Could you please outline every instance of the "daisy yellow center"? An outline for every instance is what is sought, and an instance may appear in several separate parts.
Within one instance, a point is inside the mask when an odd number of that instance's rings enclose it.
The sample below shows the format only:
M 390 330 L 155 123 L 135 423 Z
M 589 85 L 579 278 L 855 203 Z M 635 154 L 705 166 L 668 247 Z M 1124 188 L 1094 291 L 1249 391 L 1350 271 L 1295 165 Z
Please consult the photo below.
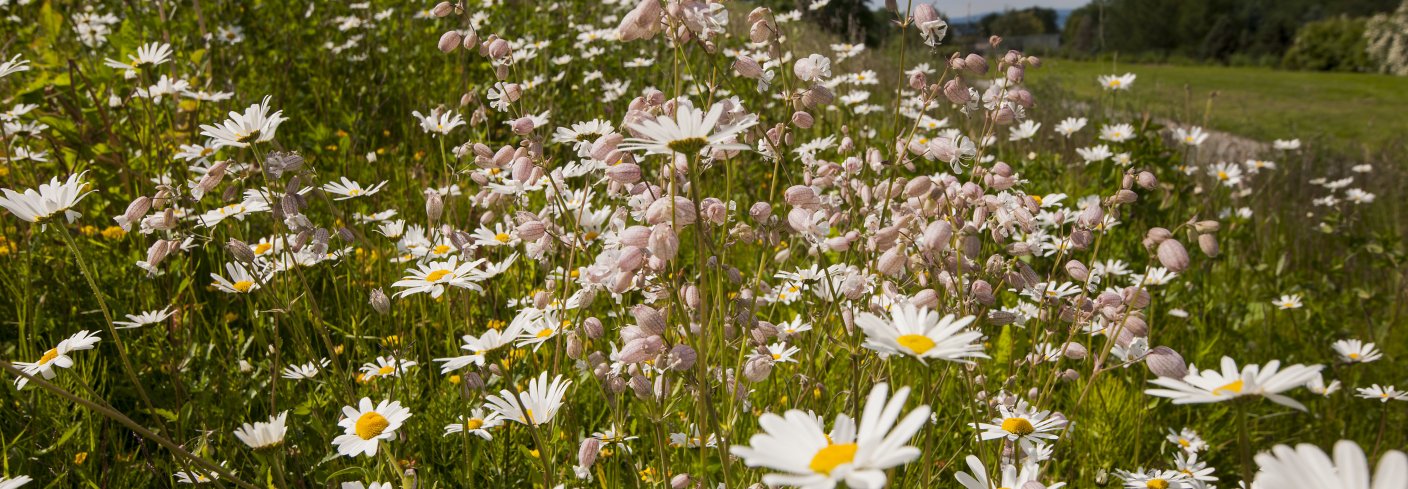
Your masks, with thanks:
M 1229 176 L 1225 171 L 1218 171 L 1217 175 L 1220 180 L 1226 180 L 1230 177 Z
M 272 247 L 272 243 L 258 243 L 253 250 L 256 255 L 261 255 L 269 251 Z
M 358 437 L 364 440 L 370 440 L 382 434 L 390 424 L 388 420 L 380 414 L 374 411 L 368 411 L 360 416 L 356 422 L 354 428 Z
M 497 233 L 494 237 L 495 240 L 501 243 L 508 243 L 511 238 L 509 234 L 505 233 Z
M 1041 196 L 1035 195 L 1031 195 L 1033 196 L 1029 196 L 1039 205 L 1043 204 L 1043 199 Z
M 702 149 L 709 144 L 707 139 L 700 137 L 690 137 L 692 138 L 679 139 L 668 142 L 666 146 L 670 149 L 678 153 L 687 154 L 693 154 L 697 153 Z
M 538 338 L 545 338 L 550 336 L 553 334 L 553 330 L 549 328 L 544 328 L 534 335 Z
M 478 418 L 474 418 L 466 421 L 464 425 L 466 430 L 476 430 L 482 428 L 485 424 L 484 420 Z
M 1240 379 L 1218 387 L 1211 392 L 1216 395 L 1219 394 L 1241 394 L 1245 383 Z
M 838 466 L 844 464 L 852 462 L 858 449 L 857 443 L 845 443 L 843 444 L 830 444 L 818 451 L 810 461 L 809 466 L 815 472 L 828 475 Z
M 254 283 L 248 280 L 242 280 L 233 283 L 232 288 L 239 292 L 247 292 L 253 287 Z
M 1002 422 L 1001 427 L 1004 431 L 1021 436 L 1029 435 L 1035 431 L 1033 424 L 1028 420 L 1024 418 L 1007 418 Z
M 394 370 L 394 366 L 388 365 L 389 366 L 384 366 L 378 369 L 378 374 L 383 376 L 391 374 Z
M 434 282 L 440 280 L 451 273 L 451 270 L 434 270 L 425 276 L 425 282 Z
M 926 336 L 915 334 L 900 335 L 896 340 L 898 344 L 910 350 L 917 355 L 921 355 L 933 348 L 936 345 L 934 341 Z
M 599 236 L 599 233 L 598 233 L 594 231 L 590 231 L 586 233 L 585 232 L 584 239 L 587 241 L 591 241 L 595 239 Z
M 348 193 L 349 196 L 357 196 L 361 194 L 362 190 L 353 188 L 355 189 L 349 189 L 347 193 Z
M 45 352 L 38 362 L 38 364 L 42 365 L 47 364 L 55 359 L 59 354 L 57 348 L 49 350 Z
M 1146 488 L 1151 489 L 1167 489 L 1169 486 L 1169 482 L 1163 479 L 1152 479 L 1146 482 Z
M 1347 356 L 1348 358 L 1353 360 L 1357 360 L 1361 357 L 1359 353 L 1349 353 Z
M 1178 440 L 1178 444 L 1183 447 L 1188 447 L 1192 444 L 1191 443 L 1190 441 L 1184 438 L 1179 438 Z
M 772 357 L 774 360 L 779 360 L 783 357 L 782 356 L 781 354 L 774 353 L 773 352 Z
M 451 247 L 447 245 L 442 244 L 437 246 L 433 250 L 435 254 L 444 254 L 450 251 Z
M 530 408 L 525 410 L 525 419 L 530 423 L 534 423 L 533 412 L 534 411 Z
M 1110 86 L 1113 87 L 1118 87 L 1122 85 L 1122 82 L 1119 80 L 1114 80 L 1110 81 Z

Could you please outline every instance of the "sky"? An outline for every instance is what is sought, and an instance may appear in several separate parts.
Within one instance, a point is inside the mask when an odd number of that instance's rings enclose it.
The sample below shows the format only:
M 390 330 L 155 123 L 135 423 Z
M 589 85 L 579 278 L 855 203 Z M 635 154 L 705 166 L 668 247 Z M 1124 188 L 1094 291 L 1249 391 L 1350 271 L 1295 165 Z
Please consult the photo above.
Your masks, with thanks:
M 938 10 L 947 16 L 956 17 L 962 17 L 993 12 L 999 12 L 1009 9 L 1019 9 L 1036 6 L 1058 9 L 1073 9 L 1087 4 L 1091 0 L 914 0 L 915 5 L 924 2 L 930 3 Z M 901 9 L 905 8 L 910 0 L 896 0 Z M 883 5 L 885 0 L 868 0 L 873 5 Z

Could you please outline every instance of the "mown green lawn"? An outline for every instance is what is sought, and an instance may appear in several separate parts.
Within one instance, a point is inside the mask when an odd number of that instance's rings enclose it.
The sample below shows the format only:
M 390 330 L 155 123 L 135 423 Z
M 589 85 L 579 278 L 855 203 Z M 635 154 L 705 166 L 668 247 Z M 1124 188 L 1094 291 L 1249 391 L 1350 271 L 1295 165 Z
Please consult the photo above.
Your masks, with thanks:
M 1048 59 L 1042 68 L 1028 71 L 1028 81 L 1038 84 L 1052 82 L 1080 97 L 1095 99 L 1103 94 L 1095 78 L 1102 74 L 1136 73 L 1138 77 L 1131 90 L 1120 93 L 1119 107 L 1139 107 L 1157 117 L 1200 123 L 1210 94 L 1215 93 L 1209 126 L 1216 129 L 1266 141 L 1279 138 L 1323 139 L 1326 145 L 1342 150 L 1379 149 L 1408 135 L 1408 78 L 1373 74 L 1302 72 L 1240 67 L 1153 65 Z M 1110 97 L 1101 100 L 1109 104 Z

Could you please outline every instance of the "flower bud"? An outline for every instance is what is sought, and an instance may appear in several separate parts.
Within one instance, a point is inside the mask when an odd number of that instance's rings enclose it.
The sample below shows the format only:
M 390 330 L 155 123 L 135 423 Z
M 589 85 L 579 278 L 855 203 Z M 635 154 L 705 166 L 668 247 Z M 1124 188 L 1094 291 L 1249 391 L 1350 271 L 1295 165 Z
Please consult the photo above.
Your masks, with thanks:
M 447 1 L 442 1 L 435 6 L 432 10 L 432 15 L 438 18 L 443 18 L 454 12 L 454 5 Z
M 231 238 L 226 246 L 227 250 L 231 253 L 236 260 L 242 263 L 249 264 L 253 263 L 255 259 L 255 255 L 252 249 L 245 243 L 237 239 Z
M 633 163 L 619 163 L 606 168 L 606 177 L 617 183 L 628 184 L 639 182 L 641 179 L 641 168 L 637 165 Z
M 772 214 L 772 208 L 769 203 L 760 201 L 755 203 L 750 207 L 749 214 L 754 220 L 760 224 L 766 223 Z
M 1147 171 L 1144 171 L 1139 173 L 1136 180 L 1138 185 L 1142 188 L 1147 189 L 1154 189 L 1158 184 L 1157 178 L 1152 173 Z

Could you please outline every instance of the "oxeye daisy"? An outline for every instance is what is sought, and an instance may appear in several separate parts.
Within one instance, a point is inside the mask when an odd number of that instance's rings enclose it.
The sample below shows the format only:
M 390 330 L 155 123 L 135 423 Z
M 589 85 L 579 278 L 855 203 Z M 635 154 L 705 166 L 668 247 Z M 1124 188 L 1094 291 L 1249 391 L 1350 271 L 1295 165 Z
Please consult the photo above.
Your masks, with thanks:
M 880 383 L 871 390 L 858 426 L 846 414 L 838 415 L 835 430 L 828 434 L 817 417 L 799 410 L 789 410 L 781 416 L 768 412 L 759 418 L 760 432 L 751 437 L 747 446 L 734 445 L 729 452 L 741 458 L 748 467 L 764 467 L 781 472 L 763 475 L 763 483 L 772 486 L 793 486 L 807 488 L 831 488 L 842 480 L 851 488 L 881 488 L 889 481 L 885 470 L 914 461 L 921 453 L 918 448 L 906 445 L 928 419 L 930 411 L 928 405 L 922 405 L 909 412 L 902 420 L 899 416 L 909 392 L 908 387 L 898 389 L 893 398 L 888 398 L 888 384 Z
M 488 352 L 510 344 L 519 337 L 527 325 L 541 313 L 537 310 L 528 308 L 521 311 L 515 319 L 507 327 L 502 330 L 489 329 L 479 336 L 467 335 L 462 336 L 463 344 L 460 348 L 471 353 L 464 356 L 434 359 L 433 361 L 443 363 L 441 370 L 442 375 L 465 367 L 471 364 L 483 366 Z
M 1181 451 L 1191 453 L 1200 452 L 1207 449 L 1207 443 L 1194 431 L 1188 428 L 1184 428 L 1176 432 L 1169 428 L 1166 438 L 1169 442 L 1177 445 Z
M 1041 484 L 1039 478 L 1039 468 L 1036 463 L 1023 463 L 1021 467 L 1008 463 L 1001 464 L 1000 471 L 1000 478 L 990 479 L 987 469 L 980 459 L 973 455 L 968 455 L 965 459 L 971 473 L 959 472 L 954 476 L 965 489 L 1021 489 L 1027 487 L 1027 483 L 1034 483 L 1046 489 L 1057 489 L 1065 487 L 1065 483 L 1056 483 L 1049 485 Z
M 1188 146 L 1200 146 L 1210 135 L 1204 131 L 1202 127 L 1195 127 L 1188 128 L 1176 128 L 1174 131 L 1175 138 L 1181 143 Z
M 444 436 L 456 433 L 467 432 L 486 440 L 492 440 L 494 436 L 488 431 L 501 425 L 503 421 L 502 415 L 494 411 L 486 411 L 481 407 L 474 407 L 468 416 L 462 416 L 459 423 L 453 423 L 444 427 Z
M 330 363 L 328 359 L 323 359 L 318 362 L 309 362 L 304 364 L 287 366 L 284 370 L 281 376 L 286 379 L 295 380 L 306 380 L 311 379 L 317 376 L 321 368 L 327 367 Z
M 82 214 L 71 209 L 92 191 L 87 191 L 88 185 L 84 180 L 86 172 L 69 176 L 65 181 L 61 182 L 54 176 L 49 183 L 41 184 L 37 189 L 27 189 L 22 193 L 6 188 L 2 189 L 4 196 L 0 198 L 0 205 L 17 217 L 27 222 L 46 224 L 49 219 L 61 212 L 71 223 Z
M 75 364 L 69 354 L 75 351 L 88 350 L 93 349 L 100 340 L 96 333 L 85 330 L 79 332 L 60 342 L 55 347 L 45 351 L 36 362 L 13 362 L 23 372 L 32 376 L 39 375 L 47 380 L 54 379 L 57 375 L 55 368 L 70 368 Z M 23 389 L 30 379 L 23 377 L 19 377 L 15 380 L 17 389 Z
M 447 134 L 457 127 L 465 124 L 463 117 L 459 114 L 454 112 L 446 111 L 442 108 L 438 107 L 430 111 L 429 115 L 424 115 L 417 111 L 413 111 L 413 115 L 419 122 L 421 127 L 425 132 L 443 136 Z
M 1102 75 L 1098 77 L 1098 81 L 1103 88 L 1107 90 L 1124 91 L 1129 89 L 1135 81 L 1137 75 L 1131 73 L 1127 73 L 1123 75 Z
M 158 323 L 166 320 L 172 316 L 174 312 L 169 305 L 168 307 L 158 311 L 146 311 L 135 315 L 131 314 L 125 315 L 127 321 L 115 321 L 113 322 L 117 329 L 130 329 Z
M 360 370 L 362 371 L 364 380 L 369 380 L 381 377 L 396 377 L 402 375 L 409 369 L 417 365 L 417 362 L 408 360 L 402 360 L 395 357 L 383 357 L 379 356 L 372 362 L 363 364 Z
M 998 404 L 999 416 L 992 419 L 991 423 L 983 423 L 969 424 L 980 431 L 979 439 L 984 440 L 1005 439 L 1011 441 L 1039 442 L 1043 440 L 1055 440 L 1067 423 L 1066 419 L 1058 413 L 1054 414 L 1050 411 L 1037 411 L 1026 401 L 1020 400 L 1013 406 Z
M 1287 295 L 1282 295 L 1271 303 L 1282 310 L 1297 309 L 1303 307 L 1301 294 L 1289 294 Z
M 797 363 L 793 356 L 800 352 L 799 348 L 794 346 L 790 346 L 785 343 L 775 343 L 759 348 L 759 353 L 771 356 L 774 362 L 781 363 Z
M 385 482 L 372 482 L 366 483 L 359 481 L 354 481 L 350 482 L 345 482 L 340 485 L 340 489 L 396 489 L 393 484 Z
M 25 485 L 32 481 L 32 478 L 28 476 L 18 476 L 13 478 L 4 478 L 0 477 L 0 489 L 16 489 Z
M 483 247 L 504 246 L 515 246 L 520 242 L 513 229 L 504 223 L 499 223 L 495 223 L 492 229 L 486 226 L 481 226 L 471 235 L 475 240 L 475 245 Z
M 29 62 L 27 60 L 21 59 L 21 55 L 15 54 L 10 60 L 0 64 L 0 79 L 16 73 L 30 70 Z
M 1334 445 L 1333 459 L 1318 447 L 1308 444 L 1301 444 L 1293 448 L 1286 445 L 1277 445 L 1269 451 L 1256 455 L 1255 460 L 1259 468 L 1252 487 L 1283 489 L 1396 489 L 1408 487 L 1408 458 L 1402 451 L 1392 450 L 1382 455 L 1372 476 L 1370 474 L 1369 463 L 1362 449 L 1354 441 L 1342 440 Z
M 490 409 L 507 419 L 527 425 L 536 426 L 551 422 L 563 404 L 565 393 L 573 382 L 563 380 L 561 375 L 555 376 L 549 384 L 546 372 L 542 372 L 538 378 L 530 380 L 527 391 L 516 394 L 506 389 L 500 391 L 499 395 L 491 395 L 486 400 Z
M 776 328 L 780 335 L 787 337 L 812 330 L 812 324 L 803 322 L 801 315 L 796 315 L 793 320 L 777 324 Z
M 630 125 L 640 138 L 628 138 L 618 148 L 624 151 L 644 150 L 648 154 L 675 154 L 690 156 L 711 153 L 718 150 L 729 151 L 749 150 L 751 146 L 732 141 L 744 131 L 757 124 L 757 116 L 747 115 L 728 125 L 718 125 L 725 109 L 723 104 L 715 104 L 706 112 L 683 102 L 677 107 L 674 117 L 664 116 Z
M 202 135 L 211 138 L 211 145 L 217 148 L 226 146 L 239 147 L 247 147 L 251 144 L 272 141 L 279 125 L 286 120 L 279 111 L 269 114 L 271 96 L 265 96 L 261 102 L 249 106 L 244 113 L 229 112 L 228 119 L 217 125 L 201 125 Z
M 372 195 L 380 191 L 388 182 L 383 181 L 369 188 L 363 188 L 361 184 L 351 180 L 346 177 L 341 177 L 341 182 L 331 182 L 326 184 L 321 188 L 325 191 L 338 195 L 334 200 L 346 200 L 358 197 Z
M 535 351 L 544 343 L 555 337 L 570 325 L 570 321 L 564 319 L 555 311 L 547 311 L 542 313 L 534 320 L 526 323 L 518 338 L 516 344 L 520 347 L 532 346 Z
M 409 410 L 401 406 L 400 402 L 384 400 L 374 406 L 369 398 L 363 397 L 357 407 L 344 406 L 342 410 L 343 418 L 338 424 L 345 429 L 345 434 L 335 437 L 333 444 L 340 455 L 354 457 L 360 454 L 375 457 L 380 441 L 394 439 L 396 430 L 412 415 Z
M 937 312 L 905 303 L 891 308 L 891 318 L 886 320 L 868 312 L 862 313 L 856 317 L 855 324 L 864 331 L 867 338 L 865 347 L 887 354 L 897 353 L 914 357 L 920 360 L 933 359 L 966 363 L 971 363 L 971 358 L 989 358 L 982 350 L 980 332 L 966 329 L 976 318 L 969 316 L 959 319 L 950 314 L 941 318 Z
M 130 61 L 126 62 L 110 59 L 105 59 L 105 65 L 117 69 L 130 71 L 135 69 L 153 67 L 163 64 L 170 60 L 172 53 L 171 45 L 159 42 L 151 42 L 138 47 L 136 53 L 128 55 Z
M 450 286 L 481 291 L 483 289 L 469 279 L 470 275 L 483 260 L 460 263 L 457 256 L 451 256 L 448 260 L 419 265 L 417 269 L 410 271 L 410 276 L 393 283 L 393 287 L 401 287 L 406 289 L 397 293 L 396 297 L 403 297 L 419 293 L 430 293 L 432 298 L 439 298 L 445 291 L 445 287 Z
M 1200 370 L 1190 364 L 1188 374 L 1182 379 L 1160 377 L 1151 381 L 1164 389 L 1147 389 L 1146 393 L 1154 396 L 1169 398 L 1176 404 L 1203 403 L 1219 402 L 1239 397 L 1253 395 L 1263 396 L 1279 404 L 1303 411 L 1307 410 L 1304 405 L 1281 393 L 1304 385 L 1318 374 L 1323 367 L 1319 365 L 1306 366 L 1299 364 L 1280 369 L 1280 361 L 1272 361 L 1264 366 L 1248 365 L 1240 369 L 1231 357 L 1223 357 L 1220 370 Z
M 1381 358 L 1382 354 L 1377 349 L 1375 343 L 1370 342 L 1366 343 L 1356 339 L 1336 340 L 1332 345 L 1333 350 L 1340 355 L 1341 362 L 1350 363 L 1367 363 L 1375 361 Z
M 244 264 L 237 262 L 230 262 L 224 266 L 230 278 L 212 273 L 211 277 L 215 280 L 214 287 L 222 292 L 240 294 L 248 293 L 259 289 L 261 285 L 268 277 L 262 273 L 251 272 Z
M 270 417 L 268 422 L 245 423 L 238 429 L 234 431 L 234 435 L 249 447 L 258 450 L 273 447 L 282 443 L 287 433 L 286 423 L 288 412 L 284 411 L 277 415 Z
M 1100 132 L 1100 139 L 1117 143 L 1129 140 L 1136 136 L 1135 131 L 1132 125 L 1127 123 L 1119 123 L 1121 124 L 1106 125 L 1101 127 Z
M 1124 487 L 1128 489 L 1193 489 L 1199 485 L 1193 481 L 1184 473 L 1174 470 L 1145 470 L 1141 468 L 1133 472 L 1120 470 L 1115 471 L 1116 476 L 1124 480 Z
M 1373 399 L 1386 403 L 1390 400 L 1408 401 L 1408 392 L 1402 391 L 1397 391 L 1395 387 L 1391 385 L 1385 387 L 1378 384 L 1374 384 L 1370 387 L 1366 388 L 1357 388 L 1358 397 L 1366 399 Z
M 179 471 L 172 474 L 178 483 L 187 484 L 207 484 L 217 480 L 221 477 L 218 472 L 208 471 L 204 469 L 193 468 L 189 471 Z M 221 465 L 222 467 L 226 464 L 222 461 Z

